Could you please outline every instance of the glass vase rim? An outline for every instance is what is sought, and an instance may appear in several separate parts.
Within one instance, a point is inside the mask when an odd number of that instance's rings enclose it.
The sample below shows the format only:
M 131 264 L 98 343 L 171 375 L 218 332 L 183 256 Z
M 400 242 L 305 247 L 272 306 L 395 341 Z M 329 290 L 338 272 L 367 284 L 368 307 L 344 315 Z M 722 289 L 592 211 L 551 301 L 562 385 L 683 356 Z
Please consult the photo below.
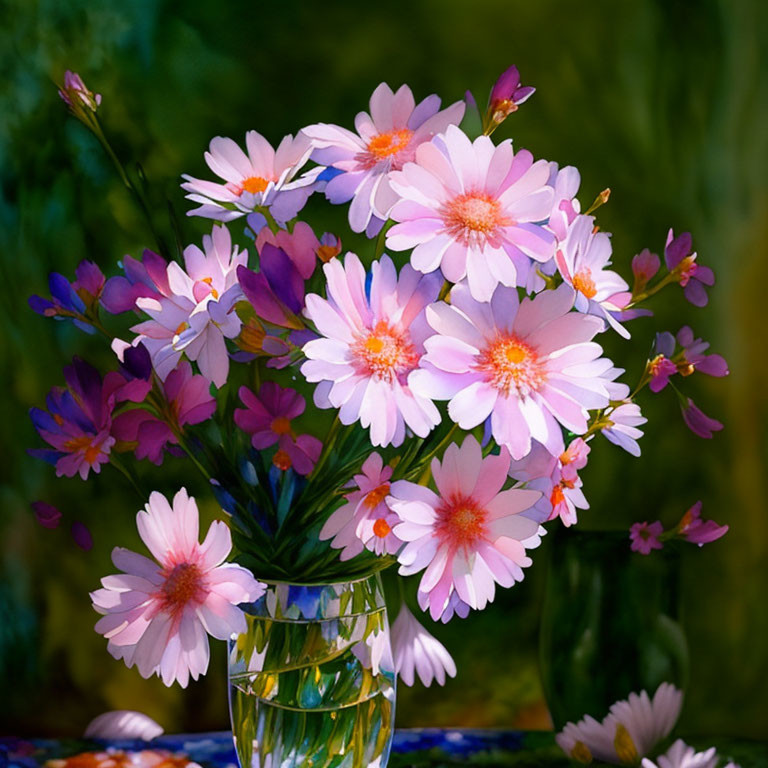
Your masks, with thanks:
M 317 581 L 295 581 L 283 579 L 267 579 L 256 577 L 259 582 L 271 587 L 274 586 L 315 587 L 320 587 L 344 585 L 352 585 L 371 580 L 380 578 L 380 570 L 378 570 L 366 575 L 349 579 L 340 579 Z

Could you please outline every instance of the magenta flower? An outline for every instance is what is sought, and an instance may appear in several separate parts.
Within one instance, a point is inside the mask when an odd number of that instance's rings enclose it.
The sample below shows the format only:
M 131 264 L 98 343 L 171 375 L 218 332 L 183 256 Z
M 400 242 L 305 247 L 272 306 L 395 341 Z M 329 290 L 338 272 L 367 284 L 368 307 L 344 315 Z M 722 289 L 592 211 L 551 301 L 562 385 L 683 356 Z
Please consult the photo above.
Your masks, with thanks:
M 305 408 L 305 399 L 293 389 L 282 387 L 271 381 L 263 382 L 259 390 L 258 396 L 245 386 L 240 388 L 239 396 L 246 408 L 234 410 L 234 419 L 237 426 L 250 435 L 253 447 L 261 450 L 277 444 L 278 449 L 273 459 L 273 464 L 283 471 L 292 467 L 300 476 L 310 474 L 322 451 L 322 442 L 309 434 L 297 435 L 290 422 L 303 413 Z
M 725 535 L 729 529 L 728 525 L 718 525 L 714 520 L 701 520 L 702 501 L 698 501 L 685 513 L 675 529 L 677 535 L 687 541 L 698 544 L 699 547 L 718 539 Z
M 217 137 L 211 140 L 209 150 L 205 155 L 206 162 L 213 173 L 223 179 L 225 183 L 206 181 L 184 174 L 185 183 L 180 186 L 188 193 L 186 198 L 201 205 L 188 212 L 188 216 L 200 216 L 225 222 L 238 218 L 261 207 L 269 207 L 271 215 L 282 225 L 296 216 L 312 193 L 317 171 L 295 181 L 295 176 L 308 160 L 311 149 L 310 141 L 300 134 L 294 139 L 290 135 L 285 137 L 275 151 L 262 135 L 253 130 L 246 133 L 247 155 L 233 139 Z
M 86 86 L 80 75 L 67 69 L 64 76 L 64 83 L 58 91 L 59 96 L 68 106 L 72 112 L 77 116 L 78 110 L 84 107 L 93 112 L 100 106 L 102 99 L 102 95 L 92 93 Z
M 376 236 L 397 198 L 389 183 L 388 172 L 402 168 L 405 163 L 413 160 L 416 149 L 452 124 L 461 122 L 465 105 L 460 101 L 441 111 L 439 97 L 431 95 L 416 105 L 411 89 L 404 84 L 395 94 L 386 83 L 381 83 L 372 94 L 370 101 L 370 114 L 361 111 L 355 119 L 356 134 L 337 125 L 321 123 L 304 128 L 303 133 L 311 139 L 314 149 L 311 160 L 340 172 L 328 181 L 325 191 L 326 196 L 334 205 L 350 201 L 349 222 L 353 231 Z
M 660 268 L 660 260 L 658 256 L 646 248 L 632 258 L 632 270 L 634 278 L 633 290 L 633 294 L 640 294 L 650 281 L 658 272 Z
M 275 234 L 267 227 L 260 230 L 255 240 L 257 252 L 261 254 L 265 245 L 269 244 L 281 249 L 287 256 L 303 280 L 308 280 L 314 272 L 318 258 L 318 252 L 322 247 L 309 224 L 300 221 L 296 223 L 292 231 L 280 230 Z
M 475 609 L 483 609 L 495 596 L 495 583 L 508 588 L 523 577 L 520 566 L 531 564 L 525 556 L 526 542 L 536 536 L 539 527 L 537 522 L 519 514 L 531 508 L 541 494 L 536 491 L 515 489 L 503 491 L 510 462 L 507 451 L 483 458 L 479 442 L 469 434 L 460 448 L 454 443 L 446 449 L 442 462 L 434 458 L 431 467 L 437 493 L 423 486 L 403 480 L 392 483 L 388 504 L 402 521 L 393 531 L 406 545 L 398 556 L 401 575 L 411 575 L 424 570 L 418 590 L 429 595 L 430 616 L 437 621 L 449 604 L 451 594 L 455 591 L 463 602 Z
M 710 345 L 699 338 L 694 338 L 693 332 L 690 327 L 684 326 L 677 334 L 676 340 L 681 349 L 682 360 L 678 367 L 679 372 L 684 376 L 691 374 L 695 370 L 714 377 L 723 377 L 729 374 L 728 364 L 720 354 L 704 354 Z
M 371 453 L 363 464 L 360 473 L 354 476 L 352 484 L 355 489 L 345 495 L 345 503 L 333 512 L 322 527 L 319 536 L 321 540 L 331 539 L 331 546 L 341 550 L 340 559 L 346 561 L 360 554 L 366 547 L 380 554 L 389 551 L 391 542 L 402 542 L 392 533 L 393 523 L 399 522 L 399 518 L 392 520 L 392 513 L 385 502 L 389 494 L 392 467 L 383 465 L 383 461 L 379 453 Z
M 675 238 L 671 228 L 668 235 L 664 253 L 666 266 L 670 272 L 674 273 L 683 289 L 686 299 L 695 306 L 704 307 L 708 302 L 706 288 L 714 285 L 715 280 L 713 271 L 708 267 L 702 266 L 696 262 L 697 254 L 692 251 L 692 239 L 690 233 L 684 233 Z
M 161 417 L 150 410 L 139 408 L 126 411 L 115 417 L 111 433 L 123 444 L 134 445 L 136 459 L 146 459 L 158 465 L 162 463 L 165 450 L 169 444 L 174 445 L 178 443 L 177 434 L 182 431 L 184 426 L 198 424 L 210 418 L 216 410 L 216 400 L 210 395 L 210 383 L 205 377 L 193 374 L 191 365 L 183 360 L 167 377 L 163 385 L 165 405 Z
M 197 362 L 201 373 L 218 387 L 222 387 L 226 382 L 229 370 L 229 359 L 225 339 L 237 337 L 242 324 L 234 309 L 234 304 L 242 298 L 242 292 L 237 280 L 237 269 L 247 262 L 247 253 L 232 245 L 230 232 L 223 225 L 214 225 L 211 235 L 203 238 L 204 251 L 193 245 L 187 247 L 184 252 L 186 271 L 175 261 L 168 265 L 167 274 L 170 293 L 168 297 L 154 298 L 144 297 L 136 299 L 136 305 L 152 318 L 132 327 L 149 351 L 156 371 L 163 381 L 176 366 L 183 354 Z
M 162 297 L 169 298 L 172 294 L 168 281 L 167 264 L 166 260 L 151 250 L 145 248 L 140 261 L 126 254 L 121 264 L 126 276 L 115 276 L 107 279 L 101 298 L 101 304 L 108 313 L 118 314 L 136 309 L 136 301 L 140 298 L 151 298 L 159 301 Z
M 488 123 L 497 125 L 502 122 L 534 93 L 536 89 L 532 87 L 521 87 L 520 82 L 520 75 L 517 67 L 513 65 L 503 72 L 494 84 L 490 94 L 488 109 Z
M 307 360 L 300 369 L 309 382 L 320 382 L 315 392 L 315 403 L 322 408 L 339 408 L 340 423 L 351 424 L 359 420 L 364 429 L 370 427 L 370 438 L 373 446 L 402 445 L 407 425 L 417 436 L 425 437 L 440 420 L 439 412 L 431 400 L 414 393 L 408 385 L 408 376 L 417 366 L 423 351 L 423 341 L 430 331 L 423 316 L 425 306 L 436 299 L 441 286 L 438 275 L 422 276 L 406 264 L 398 276 L 391 259 L 386 255 L 372 265 L 369 291 L 365 270 L 356 255 L 348 253 L 344 262 L 334 259 L 323 267 L 327 282 L 327 300 L 310 293 L 306 298 L 306 315 L 315 325 L 322 338 L 309 341 L 302 347 Z
M 631 549 L 642 554 L 647 555 L 654 549 L 662 549 L 663 545 L 658 539 L 664 531 L 661 521 L 655 521 L 652 523 L 645 522 L 639 523 L 635 523 L 631 526 L 630 531 Z
M 647 419 L 642 416 L 639 406 L 634 403 L 627 402 L 612 408 L 605 412 L 601 421 L 601 432 L 606 439 L 622 448 L 633 456 L 639 456 L 641 451 L 637 441 L 644 434 L 638 427 L 646 423 Z
M 560 424 L 575 434 L 583 434 L 587 429 L 588 409 L 607 407 L 614 387 L 612 381 L 617 372 L 606 358 L 600 358 L 602 348 L 590 339 L 604 327 L 600 318 L 570 311 L 574 301 L 574 291 L 566 284 L 519 303 L 517 290 L 498 286 L 489 305 L 474 300 L 465 284 L 459 284 L 451 291 L 451 305 L 439 301 L 427 309 L 427 320 L 436 333 L 425 341 L 426 352 L 418 369 L 407 379 L 411 389 L 421 397 L 449 401 L 448 414 L 463 429 L 473 429 L 490 417 L 492 434 L 498 444 L 507 447 L 514 459 L 520 459 L 530 451 L 532 438 L 545 445 L 552 455 L 559 456 L 565 449 Z
M 37 522 L 43 527 L 49 529 L 53 529 L 57 528 L 61 520 L 62 514 L 59 509 L 42 501 L 36 501 L 31 503 L 32 508 Z
M 714 432 L 719 431 L 723 429 L 723 424 L 716 420 L 709 417 L 700 410 L 695 404 L 691 398 L 682 398 L 681 403 L 681 407 L 684 421 L 690 430 L 700 437 L 707 439 L 712 438 Z
M 618 273 L 608 269 L 612 251 L 609 234 L 594 230 L 594 216 L 578 215 L 570 226 L 565 241 L 561 242 L 555 257 L 558 269 L 564 281 L 576 291 L 575 307 L 578 311 L 593 314 L 604 319 L 623 337 L 629 338 L 629 334 L 615 317 L 629 302 L 631 295 L 628 291 L 629 286 Z
M 137 514 L 137 524 L 141 538 L 158 563 L 124 548 L 115 548 L 112 553 L 113 564 L 124 573 L 104 577 L 101 588 L 91 593 L 94 609 L 103 615 L 94 628 L 109 640 L 108 651 L 131 667 L 136 665 L 143 678 L 157 673 L 168 687 L 176 680 L 183 687 L 207 671 L 209 656 L 208 633 L 219 640 L 229 640 L 232 636 L 246 631 L 246 620 L 238 604 L 255 601 L 265 589 L 244 567 L 224 562 L 232 547 L 230 530 L 224 522 L 213 521 L 203 543 L 199 543 L 199 516 L 195 500 L 183 488 L 174 496 L 172 507 L 162 494 L 153 492 L 145 509 Z
M 546 222 L 552 210 L 554 191 L 548 184 L 551 169 L 546 161 L 533 162 L 532 155 L 523 149 L 514 155 L 509 139 L 496 147 L 487 136 L 478 137 L 473 143 L 458 127 L 450 126 L 445 134 L 417 149 L 415 161 L 390 175 L 390 184 L 401 199 L 393 208 L 389 216 L 398 223 L 387 232 L 387 247 L 396 251 L 413 249 L 410 262 L 419 271 L 429 273 L 440 268 L 446 279 L 454 283 L 467 278 L 473 297 L 480 301 L 488 301 L 499 283 L 512 287 L 526 285 L 532 261 L 547 262 L 554 253 L 555 237 L 539 223 Z
M 445 684 L 446 676 L 455 677 L 457 672 L 455 663 L 446 648 L 422 626 L 403 601 L 397 617 L 392 626 L 391 638 L 395 669 L 402 682 L 408 686 L 412 686 L 417 675 L 423 685 L 428 688 L 434 680 L 441 686 Z
M 658 353 L 648 364 L 648 372 L 650 376 L 649 388 L 652 392 L 657 393 L 664 389 L 669 382 L 670 377 L 678 372 L 678 368 L 676 363 L 663 353 Z M 665 334 L 657 334 L 656 350 L 667 348 Z M 671 346 L 674 348 L 674 339 Z

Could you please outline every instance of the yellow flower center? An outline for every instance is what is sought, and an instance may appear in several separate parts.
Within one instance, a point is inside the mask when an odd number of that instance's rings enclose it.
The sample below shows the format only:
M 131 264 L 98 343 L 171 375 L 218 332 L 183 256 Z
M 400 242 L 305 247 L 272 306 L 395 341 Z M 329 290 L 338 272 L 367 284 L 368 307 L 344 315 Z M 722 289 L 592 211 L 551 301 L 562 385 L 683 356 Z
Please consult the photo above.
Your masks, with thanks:
M 507 397 L 512 391 L 523 397 L 539 389 L 545 380 L 544 367 L 533 347 L 512 335 L 499 337 L 485 348 L 478 357 L 477 369 L 485 374 L 488 382 Z
M 593 757 L 588 747 L 581 741 L 577 741 L 574 745 L 569 756 L 575 761 L 584 764 L 588 764 L 592 762 Z
M 635 745 L 626 727 L 622 724 L 617 724 L 616 733 L 614 739 L 614 746 L 617 756 L 622 764 L 632 765 L 638 763 L 640 758 Z
M 590 299 L 594 297 L 597 292 L 595 283 L 591 275 L 591 269 L 585 268 L 577 272 L 573 277 L 573 288 L 581 293 L 586 297 Z
M 376 326 L 352 345 L 351 351 L 358 370 L 366 375 L 391 382 L 406 375 L 418 365 L 418 355 L 407 332 L 402 332 L 390 326 L 384 321 L 380 321 Z

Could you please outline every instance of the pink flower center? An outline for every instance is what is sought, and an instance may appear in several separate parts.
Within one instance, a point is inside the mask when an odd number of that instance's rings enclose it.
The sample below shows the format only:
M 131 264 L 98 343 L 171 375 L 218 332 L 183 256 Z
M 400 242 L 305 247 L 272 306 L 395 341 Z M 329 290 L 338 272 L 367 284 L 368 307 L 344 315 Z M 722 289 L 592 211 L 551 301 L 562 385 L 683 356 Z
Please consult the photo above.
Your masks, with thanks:
M 373 526 L 373 532 L 376 537 L 383 539 L 387 537 L 390 533 L 392 529 L 391 528 L 385 519 L 381 518 L 376 520 Z
M 589 268 L 585 268 L 574 274 L 572 283 L 574 289 L 580 292 L 589 299 L 591 299 L 595 296 L 597 292 L 595 283 L 591 275 L 591 271 Z
M 393 166 L 397 155 L 408 146 L 413 135 L 413 131 L 406 128 L 382 133 L 375 136 L 370 140 L 367 146 L 369 157 L 369 163 L 371 166 L 383 160 L 390 158 L 393 160 Z
M 487 194 L 478 192 L 458 195 L 443 206 L 439 212 L 443 220 L 447 232 L 455 239 L 467 245 L 473 244 L 481 245 L 494 236 L 498 228 L 512 223 L 502 214 L 500 202 Z
M 170 571 L 165 573 L 165 580 L 161 588 L 163 608 L 171 614 L 177 614 L 191 601 L 202 603 L 205 598 L 205 592 L 202 573 L 196 564 L 184 562 L 173 567 Z
M 380 321 L 375 327 L 353 344 L 351 350 L 359 371 L 365 375 L 391 382 L 406 375 L 417 366 L 419 357 L 407 333 L 396 330 L 384 321 Z
M 691 278 L 695 276 L 698 266 L 695 261 L 697 255 L 693 254 L 686 257 L 681 261 L 676 269 L 679 273 L 680 276 L 679 281 L 680 285 L 684 287 L 687 285 Z
M 535 350 L 529 345 L 512 335 L 498 338 L 479 355 L 477 368 L 486 375 L 486 379 L 489 383 L 506 396 L 513 392 L 522 397 L 527 396 L 530 392 L 539 390 L 545 380 L 544 367 Z
M 487 511 L 478 505 L 472 498 L 463 496 L 455 496 L 446 500 L 442 500 L 441 505 L 436 509 L 437 521 L 435 527 L 435 533 L 443 542 L 455 549 L 462 548 L 472 549 L 478 541 L 485 538 L 487 533 L 486 527 Z

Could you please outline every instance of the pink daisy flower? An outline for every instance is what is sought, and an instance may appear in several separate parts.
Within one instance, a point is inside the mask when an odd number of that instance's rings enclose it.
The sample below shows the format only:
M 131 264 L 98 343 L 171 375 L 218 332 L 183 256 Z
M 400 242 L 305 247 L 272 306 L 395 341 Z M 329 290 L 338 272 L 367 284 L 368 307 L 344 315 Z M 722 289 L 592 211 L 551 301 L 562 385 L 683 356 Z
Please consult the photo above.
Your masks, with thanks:
M 307 475 L 311 473 L 322 451 L 322 442 L 315 437 L 304 434 L 298 436 L 292 426 L 292 421 L 301 415 L 305 409 L 305 399 L 295 390 L 282 387 L 271 381 L 267 381 L 262 384 L 257 397 L 249 388 L 242 386 L 239 391 L 239 396 L 246 408 L 234 410 L 234 420 L 238 427 L 250 434 L 253 447 L 259 451 L 277 444 L 278 449 L 272 461 L 282 471 L 292 467 L 299 475 Z
M 311 150 L 310 142 L 300 134 L 294 139 L 291 135 L 286 136 L 275 150 L 263 136 L 255 131 L 246 132 L 246 153 L 231 138 L 217 137 L 211 140 L 209 150 L 204 154 L 207 165 L 224 183 L 201 180 L 185 174 L 182 189 L 189 193 L 186 198 L 201 205 L 187 213 L 191 216 L 200 216 L 226 222 L 242 216 L 264 206 L 268 206 L 273 217 L 282 224 L 295 217 L 311 194 L 317 172 L 312 172 L 298 181 L 291 181 L 308 160 Z
M 460 123 L 464 112 L 464 104 L 461 100 L 440 112 L 440 97 L 431 95 L 416 105 L 411 89 L 404 84 L 395 94 L 386 83 L 381 83 L 372 94 L 370 101 L 370 114 L 361 111 L 355 119 L 356 133 L 335 125 L 322 123 L 304 128 L 303 133 L 310 138 L 314 147 L 312 160 L 342 172 L 329 180 L 325 190 L 328 199 L 336 204 L 352 201 L 349 212 L 350 227 L 356 232 L 368 231 L 370 236 L 375 236 L 397 198 L 389 185 L 388 172 L 402 168 L 405 163 L 413 160 L 416 149 L 452 124 Z
M 404 602 L 392 626 L 391 635 L 392 649 L 396 671 L 403 683 L 409 686 L 414 685 L 416 674 L 424 686 L 429 687 L 434 680 L 441 686 L 445 684 L 446 676 L 455 677 L 457 672 L 455 663 L 446 648 L 422 626 Z
M 651 523 L 646 522 L 638 523 L 634 523 L 630 528 L 631 550 L 647 555 L 654 549 L 658 550 L 663 548 L 663 544 L 658 539 L 664 531 L 662 523 L 658 520 Z
M 362 465 L 361 472 L 353 477 L 354 490 L 345 495 L 346 503 L 333 512 L 323 526 L 319 535 L 320 540 L 332 539 L 331 546 L 341 550 L 340 559 L 345 561 L 361 553 L 366 546 L 379 554 L 383 554 L 394 541 L 402 543 L 392 532 L 393 524 L 400 519 L 394 520 L 386 502 L 390 490 L 391 466 L 383 466 L 383 461 L 379 453 L 371 453 Z
M 201 373 L 219 388 L 226 383 L 229 370 L 229 359 L 225 339 L 237 337 L 242 324 L 234 309 L 234 304 L 243 297 L 237 278 L 237 268 L 247 263 L 247 252 L 233 248 L 229 231 L 223 225 L 214 225 L 211 235 L 203 237 L 203 250 L 192 244 L 184 250 L 185 270 L 175 261 L 169 262 L 167 272 L 170 295 L 166 297 L 139 297 L 135 305 L 149 315 L 151 319 L 133 326 L 131 330 L 139 334 L 136 342 L 142 341 L 151 354 L 153 366 L 163 381 L 176 366 L 182 354 L 197 362 Z
M 483 609 L 494 597 L 496 584 L 509 588 L 523 576 L 517 562 L 527 539 L 537 535 L 538 523 L 520 514 L 531 507 L 540 496 L 540 492 L 517 489 L 501 491 L 506 481 L 510 460 L 507 451 L 483 458 L 479 442 L 469 434 L 460 448 L 454 443 L 445 451 L 442 462 L 434 458 L 431 467 L 437 493 L 423 486 L 403 480 L 392 483 L 388 504 L 402 522 L 395 527 L 395 534 L 407 543 L 398 557 L 401 575 L 411 575 L 424 570 L 418 590 L 429 595 L 429 607 L 432 618 L 436 620 L 444 613 L 454 590 L 463 602 L 475 609 Z
M 600 318 L 571 311 L 574 291 L 565 285 L 519 302 L 517 290 L 498 286 L 489 305 L 476 301 L 463 283 L 452 288 L 450 305 L 440 301 L 428 307 L 425 317 L 436 333 L 424 342 L 426 351 L 417 370 L 407 379 L 411 389 L 421 397 L 449 401 L 448 414 L 463 429 L 472 429 L 490 417 L 492 435 L 498 444 L 507 447 L 514 459 L 520 459 L 530 452 L 532 438 L 545 445 L 552 455 L 559 456 L 565 449 L 560 424 L 575 434 L 583 434 L 587 429 L 588 410 L 607 407 L 615 386 L 611 383 L 618 372 L 607 358 L 600 358 L 602 348 L 590 339 L 604 327 Z
M 640 768 L 716 768 L 719 762 L 719 757 L 714 746 L 700 753 L 678 738 L 672 745 L 666 753 L 658 757 L 656 763 L 647 758 L 643 758 Z
M 631 298 L 628 285 L 618 273 L 608 269 L 612 251 L 609 233 L 594 231 L 594 216 L 578 215 L 570 226 L 565 241 L 560 244 L 555 257 L 558 269 L 564 281 L 576 290 L 575 307 L 577 311 L 593 314 L 604 319 L 621 335 L 628 339 L 630 335 L 614 316 L 624 308 Z
M 223 641 L 246 630 L 245 616 L 237 604 L 256 600 L 265 589 L 245 568 L 224 562 L 232 547 L 230 531 L 225 522 L 213 521 L 203 543 L 199 544 L 199 520 L 196 502 L 182 488 L 175 496 L 172 507 L 161 493 L 153 492 L 145 509 L 137 514 L 137 524 L 141 538 L 157 562 L 123 548 L 113 549 L 112 560 L 123 573 L 102 578 L 102 588 L 91 593 L 94 609 L 103 615 L 94 628 L 109 640 L 108 650 L 114 657 L 123 659 L 129 667 L 136 665 L 143 678 L 157 673 L 168 687 L 176 680 L 185 688 L 191 676 L 194 680 L 207 671 L 209 656 L 208 634 Z
M 339 419 L 345 425 L 359 420 L 364 429 L 370 427 L 370 438 L 373 446 L 402 445 L 406 426 L 420 437 L 425 437 L 440 420 L 440 414 L 431 399 L 413 393 L 407 383 L 408 376 L 417 366 L 423 351 L 423 340 L 430 333 L 424 317 L 424 307 L 437 298 L 441 281 L 437 275 L 422 276 L 408 265 L 404 266 L 399 276 L 390 258 L 386 255 L 372 265 L 369 291 L 365 270 L 355 254 L 348 253 L 343 266 L 336 258 L 323 267 L 327 282 L 327 300 L 315 294 L 307 294 L 305 315 L 313 322 L 322 338 L 311 340 L 302 347 L 307 359 L 300 369 L 308 381 L 319 384 L 315 392 L 315 403 L 322 408 L 339 408 Z
M 552 213 L 554 190 L 549 184 L 550 165 L 542 160 L 534 163 L 530 153 L 522 150 L 515 154 L 509 139 L 497 146 L 486 136 L 480 136 L 473 143 L 457 126 L 449 126 L 445 134 L 417 148 L 415 161 L 390 174 L 390 184 L 400 198 L 389 214 L 398 223 L 387 232 L 387 248 L 397 251 L 413 249 L 410 262 L 419 271 L 429 273 L 439 268 L 447 280 L 456 283 L 466 277 L 473 297 L 480 301 L 488 301 L 499 283 L 512 287 L 526 285 L 532 260 L 538 263 L 547 262 L 554 255 L 554 235 L 542 226 Z

